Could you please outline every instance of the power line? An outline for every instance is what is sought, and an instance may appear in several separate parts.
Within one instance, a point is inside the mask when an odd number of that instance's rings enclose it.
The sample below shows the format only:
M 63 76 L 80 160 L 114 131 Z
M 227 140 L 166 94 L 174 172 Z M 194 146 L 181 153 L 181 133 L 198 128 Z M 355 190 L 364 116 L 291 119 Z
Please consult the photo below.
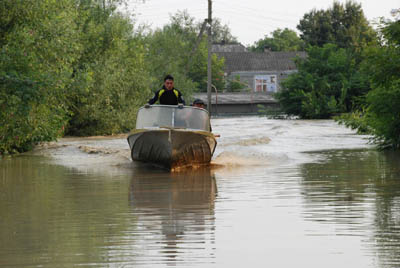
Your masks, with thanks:
M 262 19 L 271 20 L 282 22 L 293 22 L 296 20 L 292 19 L 286 19 L 273 17 L 264 15 L 265 14 L 260 14 L 260 13 L 259 9 L 258 11 L 252 9 L 246 10 L 239 9 L 234 6 L 224 6 L 220 8 L 224 11 L 221 12 L 229 12 L 235 14 L 235 13 L 242 16 L 243 17 L 250 18 L 254 18 L 255 16 Z M 219 13 L 220 10 L 218 9 L 217 13 Z
M 170 13 L 160 13 L 144 14 L 140 12 L 139 11 L 136 15 L 141 18 L 168 18 L 172 16 L 172 17 L 176 14 Z M 193 13 L 189 13 L 189 15 L 197 15 L 202 14 L 199 12 L 195 12 Z
M 264 14 L 260 14 L 260 9 L 256 9 L 246 6 L 239 5 L 235 3 L 234 5 L 230 2 L 222 0 L 214 1 L 222 10 L 221 12 L 227 9 L 231 9 L 231 10 L 243 13 L 245 9 L 245 14 L 250 14 L 251 11 L 251 15 L 255 15 L 259 17 L 273 20 L 282 21 L 286 21 L 285 19 L 277 18 L 266 16 Z M 167 2 L 163 1 L 152 0 L 150 1 L 144 3 L 146 4 L 141 4 L 140 7 L 136 6 L 136 11 L 142 11 L 146 13 L 155 11 L 159 12 L 163 12 L 163 7 L 159 5 L 165 4 Z M 189 6 L 186 6 L 181 4 L 176 6 L 180 6 L 179 10 L 188 10 L 189 14 L 194 11 L 198 11 L 202 13 L 206 16 L 206 1 L 202 0 L 198 2 L 203 4 L 203 7 L 199 8 L 193 9 Z M 172 2 L 172 4 L 170 0 L 168 2 L 168 6 L 174 6 L 174 3 L 181 3 L 183 0 L 177 0 Z M 280 17 L 285 16 L 292 17 L 296 15 L 286 14 L 285 15 L 279 14 L 275 14 Z M 269 14 L 273 14 L 270 11 Z M 216 12 L 220 13 L 219 10 Z
M 223 19 L 228 14 L 232 15 L 235 18 L 243 19 L 244 17 L 247 21 L 251 21 L 257 24 L 263 23 L 261 24 L 267 23 L 279 26 L 277 23 L 284 23 L 291 24 L 295 23 L 295 20 L 290 20 L 266 16 L 258 13 L 254 13 L 246 11 L 241 11 L 232 7 L 224 7 L 222 11 L 218 9 L 213 12 L 218 15 L 214 16 L 215 17 Z M 140 19 L 153 19 L 158 18 L 163 19 L 167 19 L 174 15 L 174 13 L 161 11 L 158 7 L 157 9 L 148 9 L 145 11 L 140 9 L 136 9 L 136 16 Z M 187 9 L 189 16 L 194 16 L 198 18 L 202 15 L 206 15 L 203 10 L 197 9 Z M 152 12 L 152 10 L 156 11 L 158 12 Z M 175 11 L 178 12 L 179 10 Z
M 228 13 L 234 16 L 235 18 L 243 20 L 244 19 L 247 21 L 261 22 L 263 23 L 267 22 L 268 23 L 283 23 L 292 24 L 296 22 L 287 20 L 279 19 L 264 17 L 253 15 L 246 14 L 240 13 L 236 11 L 229 10 L 225 10 L 224 14 Z M 217 13 L 218 13 L 218 11 L 214 12 Z
M 234 4 L 230 1 L 221 0 L 217 0 L 216 3 L 224 3 L 223 6 L 224 8 L 229 7 L 234 8 L 238 8 L 241 10 L 245 9 L 256 13 L 260 13 L 260 9 L 259 8 L 257 9 L 251 7 L 247 5 L 245 6 L 235 3 Z M 290 14 L 286 12 L 284 13 L 279 13 L 271 11 L 268 11 L 268 13 L 273 13 L 279 16 L 283 16 L 294 17 L 298 16 L 298 14 Z
M 222 24 L 227 24 L 231 31 L 232 35 L 237 36 L 238 39 L 242 39 L 245 35 L 247 39 L 254 39 L 249 36 L 257 36 L 257 40 L 261 39 L 266 35 L 278 28 L 294 28 L 293 25 L 298 23 L 298 20 L 293 18 L 294 16 L 287 14 L 279 14 L 270 10 L 258 9 L 223 0 L 212 0 L 214 5 L 213 10 L 213 18 L 220 18 Z M 162 24 L 167 24 L 169 18 L 173 17 L 177 12 L 186 10 L 189 16 L 194 17 L 196 22 L 196 20 L 201 21 L 207 16 L 206 9 L 207 0 L 198 0 L 198 3 L 202 3 L 203 8 L 199 8 L 199 5 L 194 5 L 193 1 L 188 1 L 183 4 L 181 0 L 157 1 L 159 0 L 149 0 L 145 3 L 135 7 L 136 19 L 137 22 L 143 21 L 152 24 L 152 27 L 162 27 Z M 243 25 L 248 25 L 248 30 L 238 35 L 234 34 L 243 27 Z M 179 7 L 173 12 L 170 11 L 173 6 Z

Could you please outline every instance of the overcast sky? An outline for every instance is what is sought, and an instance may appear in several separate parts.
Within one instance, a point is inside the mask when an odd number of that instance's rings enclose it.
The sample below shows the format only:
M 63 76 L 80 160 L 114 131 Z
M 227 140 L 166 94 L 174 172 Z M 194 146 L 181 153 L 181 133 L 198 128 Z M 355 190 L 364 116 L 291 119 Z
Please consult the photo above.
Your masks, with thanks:
M 314 9 L 326 9 L 332 6 L 334 0 L 277 0 L 273 1 L 259 0 L 213 0 L 213 18 L 219 18 L 223 24 L 227 24 L 231 30 L 231 33 L 238 38 L 238 41 L 245 45 L 251 45 L 256 41 L 278 28 L 288 28 L 296 31 L 296 26 L 304 14 Z M 131 6 L 136 14 L 137 22 L 149 24 L 153 28 L 160 27 L 169 22 L 170 15 L 174 14 L 179 10 L 187 10 L 189 14 L 199 20 L 207 19 L 208 0 L 145 0 L 144 4 L 137 0 L 131 0 Z M 400 0 L 358 0 L 357 3 L 361 3 L 365 15 L 370 21 L 382 16 L 387 18 L 391 18 L 390 10 L 400 8 Z M 345 3 L 345 0 L 340 0 L 341 3 Z

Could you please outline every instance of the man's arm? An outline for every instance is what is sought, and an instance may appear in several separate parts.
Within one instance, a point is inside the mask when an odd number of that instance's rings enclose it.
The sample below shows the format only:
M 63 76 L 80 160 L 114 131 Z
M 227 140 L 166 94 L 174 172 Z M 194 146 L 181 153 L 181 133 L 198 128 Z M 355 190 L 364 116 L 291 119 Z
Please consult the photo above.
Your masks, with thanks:
M 158 100 L 159 90 L 157 91 L 156 92 L 153 98 L 151 98 L 148 102 L 148 104 L 152 105 L 153 104 Z
M 185 101 L 180 91 L 178 91 L 179 95 L 178 93 L 178 103 L 183 103 L 181 104 L 185 105 Z

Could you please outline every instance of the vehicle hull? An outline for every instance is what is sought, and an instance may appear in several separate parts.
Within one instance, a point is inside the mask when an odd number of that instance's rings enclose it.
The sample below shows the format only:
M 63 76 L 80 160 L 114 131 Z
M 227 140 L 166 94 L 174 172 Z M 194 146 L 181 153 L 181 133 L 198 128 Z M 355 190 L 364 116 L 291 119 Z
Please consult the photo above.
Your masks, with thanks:
M 131 156 L 133 160 L 146 162 L 160 166 L 167 169 L 173 169 L 183 167 L 208 164 L 211 160 L 213 154 L 217 143 L 214 136 L 211 132 L 201 131 L 194 131 L 183 129 L 174 129 L 158 129 L 154 130 L 146 129 L 141 129 L 133 131 L 128 137 L 128 142 L 131 149 Z

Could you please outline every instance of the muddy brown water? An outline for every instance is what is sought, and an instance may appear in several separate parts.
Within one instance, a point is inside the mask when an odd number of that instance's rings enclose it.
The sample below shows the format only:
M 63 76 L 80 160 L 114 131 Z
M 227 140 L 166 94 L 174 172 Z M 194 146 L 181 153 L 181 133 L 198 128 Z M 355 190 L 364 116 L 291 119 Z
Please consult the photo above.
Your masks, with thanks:
M 125 136 L 84 138 L 67 138 L 37 148 L 34 152 L 0 160 L 0 267 L 251 267 L 400 267 L 400 154 L 396 152 L 380 152 L 368 143 L 368 137 L 358 135 L 332 121 L 271 120 L 262 117 L 212 119 L 213 131 L 221 135 L 211 166 L 193 170 L 187 169 L 175 172 L 166 172 L 148 165 L 131 161 Z

